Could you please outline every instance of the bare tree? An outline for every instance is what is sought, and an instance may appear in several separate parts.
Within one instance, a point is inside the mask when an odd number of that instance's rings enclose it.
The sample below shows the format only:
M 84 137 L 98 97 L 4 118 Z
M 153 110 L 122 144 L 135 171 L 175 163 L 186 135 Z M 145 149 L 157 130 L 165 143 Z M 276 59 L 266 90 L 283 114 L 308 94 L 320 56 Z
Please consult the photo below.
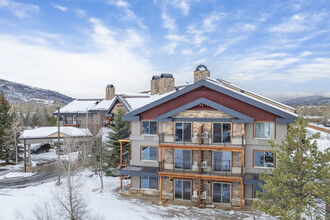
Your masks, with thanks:
M 61 173 L 65 175 L 65 179 L 59 187 L 54 193 L 54 199 L 58 205 L 58 209 L 62 216 L 66 219 L 76 220 L 85 219 L 88 212 L 87 205 L 81 192 L 83 186 L 78 173 L 77 175 L 77 171 L 81 170 L 82 166 L 78 161 L 78 156 L 77 152 L 73 152 L 77 147 L 74 138 L 66 138 L 64 142 L 67 147 L 66 150 L 67 156 L 62 158 L 57 164 L 62 172 Z

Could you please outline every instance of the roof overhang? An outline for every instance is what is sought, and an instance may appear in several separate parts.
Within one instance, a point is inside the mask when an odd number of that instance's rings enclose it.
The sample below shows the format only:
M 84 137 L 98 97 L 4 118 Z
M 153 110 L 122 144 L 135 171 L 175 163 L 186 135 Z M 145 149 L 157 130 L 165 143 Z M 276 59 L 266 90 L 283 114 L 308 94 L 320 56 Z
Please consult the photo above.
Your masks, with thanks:
M 190 120 L 197 121 L 216 121 L 227 122 L 232 121 L 244 123 L 251 123 L 255 120 L 254 119 L 250 117 L 238 112 L 221 105 L 205 98 L 200 98 L 196 100 L 182 106 L 166 113 L 155 118 L 155 121 L 176 121 L 174 120 L 181 121 L 192 121 Z M 181 112 L 196 106 L 200 104 L 203 104 L 213 108 L 214 109 L 235 117 L 236 118 L 171 118 L 172 116 L 177 114 Z
M 116 104 L 119 101 L 123 106 L 128 113 L 131 109 L 130 105 L 128 104 L 124 98 L 120 96 L 116 96 L 116 98 L 115 98 L 106 112 L 105 116 L 109 117 L 113 117 L 110 114 L 113 108 Z
M 216 84 L 205 79 L 202 79 L 193 84 L 186 87 L 181 90 L 179 90 L 164 97 L 137 109 L 127 113 L 122 117 L 123 120 L 128 121 L 137 121 L 137 117 L 139 114 L 155 107 L 173 99 L 189 92 L 203 86 L 219 92 L 254 106 L 264 110 L 280 117 L 277 118 L 278 123 L 288 123 L 285 121 L 290 121 L 290 123 L 295 121 L 297 116 L 286 111 L 269 105 L 261 101 L 255 99 L 246 95 L 240 93 L 229 88 L 220 85 L 216 85 Z

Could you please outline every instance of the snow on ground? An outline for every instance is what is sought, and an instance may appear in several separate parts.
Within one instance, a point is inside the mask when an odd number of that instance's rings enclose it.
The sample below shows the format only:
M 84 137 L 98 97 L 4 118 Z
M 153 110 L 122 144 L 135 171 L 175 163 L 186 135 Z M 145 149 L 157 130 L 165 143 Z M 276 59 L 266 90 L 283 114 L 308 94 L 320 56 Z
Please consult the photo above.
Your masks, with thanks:
M 17 178 L 28 177 L 33 175 L 36 173 L 32 173 L 16 172 L 8 172 L 10 173 L 6 173 L 5 175 L 0 176 L 0 180 L 5 179 Z
M 318 145 L 319 150 L 324 151 L 328 148 L 330 147 L 330 134 L 328 134 L 324 132 L 318 131 L 318 130 L 307 127 L 307 136 L 310 136 L 318 132 L 320 133 L 320 137 L 316 140 Z
M 81 180 L 84 184 L 81 190 L 92 214 L 102 216 L 106 219 L 167 219 L 171 218 L 178 219 L 240 219 L 253 219 L 253 216 L 247 212 L 230 211 L 226 211 L 219 209 L 202 209 L 195 207 L 169 205 L 168 207 L 151 204 L 151 202 L 143 201 L 137 198 L 129 198 L 119 195 L 117 191 L 119 185 L 120 179 L 116 177 L 104 177 L 104 192 L 100 193 L 98 189 L 100 184 L 99 177 L 87 169 L 81 173 Z M 26 188 L 14 189 L 0 189 L 0 213 L 1 219 L 5 219 L 10 220 L 19 219 L 20 214 L 24 216 L 24 219 L 34 219 L 32 211 L 38 205 L 48 203 L 52 204 L 52 193 L 55 192 L 57 187 L 53 181 L 36 186 L 31 186 Z M 257 219 L 272 219 L 263 215 Z

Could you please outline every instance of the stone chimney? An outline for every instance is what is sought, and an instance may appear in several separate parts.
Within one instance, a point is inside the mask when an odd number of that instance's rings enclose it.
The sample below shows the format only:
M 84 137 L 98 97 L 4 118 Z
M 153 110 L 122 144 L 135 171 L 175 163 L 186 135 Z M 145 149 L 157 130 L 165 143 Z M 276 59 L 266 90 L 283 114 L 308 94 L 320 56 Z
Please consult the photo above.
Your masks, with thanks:
M 159 81 L 159 94 L 162 94 L 167 93 L 174 90 L 175 89 L 174 84 L 174 79 L 172 74 L 164 73 L 162 74 L 161 75 Z
M 201 65 L 197 66 L 194 72 L 194 82 L 195 82 L 201 79 L 206 77 L 210 77 L 210 72 L 205 65 Z
M 112 84 L 108 84 L 110 85 L 107 85 L 106 90 L 106 100 L 110 100 L 114 98 L 115 96 L 115 88 Z
M 152 78 L 151 83 L 151 95 L 159 94 L 159 82 L 160 76 L 156 75 L 155 74 Z

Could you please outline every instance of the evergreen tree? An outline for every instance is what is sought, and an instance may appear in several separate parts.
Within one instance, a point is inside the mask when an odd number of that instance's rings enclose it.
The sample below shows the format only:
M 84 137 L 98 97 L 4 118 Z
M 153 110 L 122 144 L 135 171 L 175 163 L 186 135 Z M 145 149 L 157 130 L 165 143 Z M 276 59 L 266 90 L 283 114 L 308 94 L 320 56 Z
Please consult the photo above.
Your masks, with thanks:
M 57 124 L 57 118 L 54 116 L 50 116 L 52 117 L 49 117 L 48 121 L 47 126 L 56 126 Z
M 260 184 L 262 192 L 257 191 L 257 198 L 259 198 L 254 204 L 255 208 L 268 214 L 274 216 L 278 216 L 282 219 L 303 219 L 304 215 L 313 217 L 313 219 L 324 218 L 325 214 L 325 203 L 330 203 L 330 169 L 329 165 L 330 157 L 330 152 L 329 148 L 324 152 L 319 151 L 315 139 L 319 137 L 319 132 L 310 137 L 306 137 L 307 131 L 306 127 L 309 122 L 300 116 L 294 125 L 290 126 L 286 137 L 279 146 L 280 150 L 275 150 L 278 161 L 276 168 L 272 169 L 270 176 L 264 172 L 259 178 L 266 184 Z M 274 140 L 270 140 L 270 145 L 275 148 Z
M 125 114 L 124 110 L 120 109 L 114 120 L 114 124 L 115 125 L 110 128 L 114 131 L 109 133 L 109 139 L 108 143 L 109 151 L 107 157 L 106 162 L 108 166 L 106 168 L 106 175 L 112 175 L 112 171 L 108 168 L 115 168 L 119 166 L 120 160 L 120 145 L 119 140 L 122 139 L 127 138 L 129 135 L 130 129 L 129 122 L 125 121 L 122 120 L 122 116 Z M 123 153 L 126 153 L 127 150 L 124 150 Z
M 13 137 L 12 132 L 13 134 L 12 127 L 15 115 L 14 113 L 10 112 L 10 108 L 11 108 L 3 93 L 0 96 L 0 159 L 5 160 L 8 162 L 11 158 L 12 155 L 11 148 L 14 148 L 11 144 L 14 139 L 10 140 Z

